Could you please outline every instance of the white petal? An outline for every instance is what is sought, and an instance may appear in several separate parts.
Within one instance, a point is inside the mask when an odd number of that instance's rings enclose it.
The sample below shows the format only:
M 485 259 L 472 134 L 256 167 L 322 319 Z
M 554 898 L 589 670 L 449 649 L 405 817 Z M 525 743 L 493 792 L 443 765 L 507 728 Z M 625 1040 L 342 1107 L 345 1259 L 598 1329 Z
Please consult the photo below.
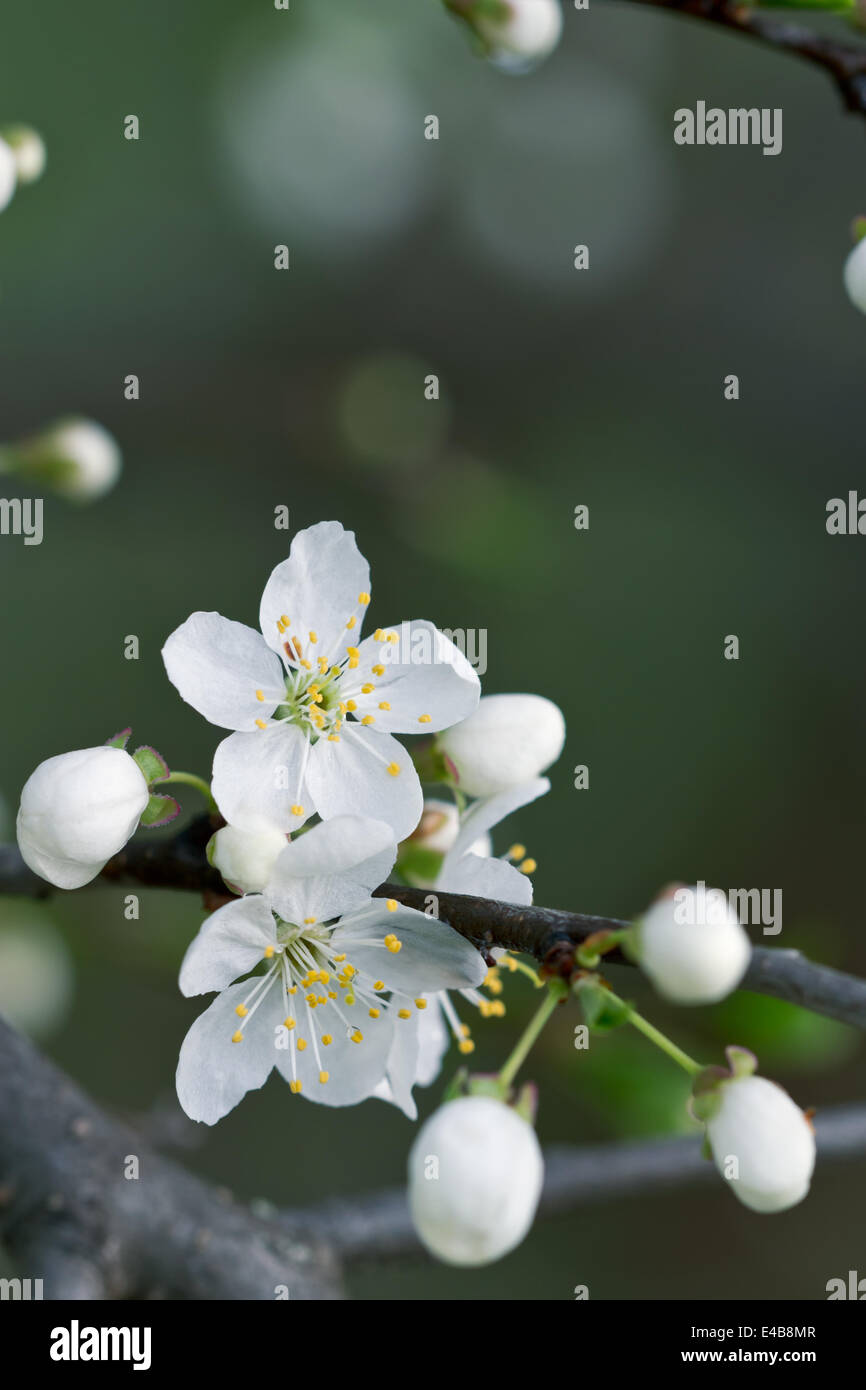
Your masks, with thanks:
M 369 636 L 359 647 L 358 686 L 371 682 L 375 688 L 371 693 L 354 693 L 358 716 L 372 715 L 381 732 L 430 733 L 445 729 L 466 718 L 476 708 L 480 695 L 480 680 L 465 655 L 431 623 L 425 620 L 404 621 L 396 628 L 381 630 L 396 633 L 399 640 L 395 643 L 377 641 Z M 384 675 L 378 676 L 371 668 L 384 665 Z M 387 711 L 380 708 L 383 702 L 391 706 Z
M 481 835 L 491 830 L 514 811 L 530 803 L 551 789 L 548 778 L 539 777 L 490 796 L 477 799 L 462 816 L 457 837 L 453 846 L 446 857 L 445 863 L 461 858 Z
M 385 822 L 354 816 L 341 816 L 321 823 L 297 838 L 281 852 L 274 866 L 266 891 L 270 902 L 284 920 L 300 924 L 310 917 L 319 922 L 327 922 L 368 902 L 371 890 L 386 880 L 396 857 L 396 843 L 392 829 Z
M 301 1094 L 314 1101 L 331 1106 L 354 1105 L 370 1097 L 385 1074 L 393 1037 L 394 1023 L 389 1010 L 383 1009 L 380 1018 L 373 1020 L 357 1005 L 345 1008 L 344 1012 L 350 1025 L 348 1029 L 331 1006 L 319 1006 L 310 1015 L 305 1005 L 298 1007 L 295 1028 L 288 1034 L 288 1047 L 276 1050 L 276 1064 L 286 1080 L 300 1079 L 302 1086 Z M 357 1030 L 364 1040 L 356 1044 L 350 1037 Z M 325 1032 L 333 1041 L 327 1046 L 320 1041 Z M 297 1051 L 298 1039 L 303 1039 L 307 1045 L 303 1051 Z M 327 1083 L 320 1082 L 320 1070 L 328 1073 Z
M 206 920 L 186 951 L 180 970 L 179 984 L 182 994 L 189 996 L 224 989 L 233 981 L 251 971 L 264 956 L 266 947 L 277 943 L 273 914 L 261 895 L 252 895 L 222 906 Z
M 300 642 L 303 655 L 308 658 L 323 656 L 333 661 L 344 655 L 347 644 L 356 644 L 364 612 L 362 607 L 354 629 L 348 630 L 346 624 L 359 611 L 359 595 L 370 591 L 369 565 L 357 549 L 354 533 L 346 531 L 338 522 L 321 522 L 296 534 L 288 558 L 274 569 L 265 587 L 260 608 L 260 624 L 266 641 L 273 650 L 282 653 L 287 636 Z M 277 628 L 277 622 L 285 617 L 291 622 L 287 633 Z M 316 642 L 310 640 L 310 632 L 316 633 Z
M 286 832 L 297 829 L 312 814 L 314 807 L 308 784 L 298 785 L 307 742 L 298 727 L 284 721 L 252 733 L 234 733 L 220 743 L 216 751 L 213 767 L 212 790 L 223 817 L 237 828 L 255 830 L 266 820 L 273 828 Z M 303 806 L 303 814 L 293 816 L 292 805 Z
M 483 958 L 473 946 L 445 923 L 402 905 L 389 912 L 384 900 L 373 900 L 369 906 L 343 919 L 331 938 L 334 950 L 347 952 L 350 962 L 360 970 L 383 981 L 388 988 L 413 996 L 445 989 L 470 987 L 480 985 L 488 972 Z M 382 945 L 358 943 L 379 942 L 388 934 L 394 934 L 402 944 L 398 952 L 390 951 Z
M 181 1047 L 176 1077 L 177 1093 L 181 1106 L 190 1118 L 209 1124 L 215 1123 L 237 1105 L 246 1093 L 263 1085 L 276 1061 L 275 1028 L 283 1019 L 279 984 L 272 985 L 262 1005 L 246 1026 L 234 1010 L 250 992 L 250 982 L 229 986 L 192 1025 Z M 235 1044 L 231 1040 L 237 1031 L 243 1032 L 243 1041 Z
M 231 730 L 253 730 L 256 726 L 255 720 L 271 715 L 285 687 L 282 664 L 268 648 L 259 633 L 240 623 L 229 620 L 214 612 L 196 612 L 169 637 L 162 650 L 167 674 L 183 698 L 214 725 Z M 260 702 L 255 693 L 262 690 L 266 700 Z
M 415 1084 L 425 1087 L 430 1085 L 438 1076 L 441 1070 L 443 1059 L 450 1045 L 451 1034 L 446 1022 L 438 994 L 427 996 L 427 1009 L 418 1013 L 419 1048 L 416 1069 Z
M 324 820 L 348 813 L 386 821 L 393 828 L 397 841 L 405 838 L 417 826 L 423 807 L 423 795 L 417 773 L 406 749 L 393 738 L 366 728 L 353 728 L 344 724 L 338 743 L 321 738 L 313 748 L 307 770 L 307 781 L 315 808 Z M 399 769 L 395 776 L 388 772 L 389 765 Z
M 437 878 L 435 887 L 443 892 L 450 892 L 492 899 L 497 901 L 526 906 L 531 905 L 533 894 L 532 884 L 528 875 L 520 872 L 511 863 L 470 853 L 455 861 L 448 861 Z

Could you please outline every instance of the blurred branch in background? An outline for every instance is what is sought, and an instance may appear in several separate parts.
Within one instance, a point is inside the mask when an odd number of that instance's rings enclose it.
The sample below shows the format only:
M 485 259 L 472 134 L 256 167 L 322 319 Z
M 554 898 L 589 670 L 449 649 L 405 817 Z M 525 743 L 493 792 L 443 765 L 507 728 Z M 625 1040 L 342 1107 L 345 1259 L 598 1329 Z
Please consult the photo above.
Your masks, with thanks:
M 131 1129 L 111 1119 L 31 1044 L 0 1019 L 0 1236 L 25 1277 L 43 1279 L 45 1298 L 91 1300 L 148 1298 L 273 1300 L 281 1295 L 297 1300 L 342 1298 L 342 1268 L 347 1262 L 420 1254 L 403 1190 L 328 1202 L 302 1211 L 255 1211 L 148 1149 Z M 542 1213 L 550 1214 L 592 1201 L 689 1185 L 714 1175 L 712 1164 L 701 1157 L 697 1137 L 547 1150 Z M 836 1108 L 817 1118 L 819 1158 L 842 1159 L 866 1153 L 866 1106 Z
M 631 3 L 673 11 L 722 27 L 775 49 L 795 55 L 821 67 L 832 77 L 848 110 L 866 115 L 866 47 L 817 34 L 800 24 L 758 13 L 745 5 L 723 0 L 630 0 Z M 831 4 L 823 6 L 817 3 L 810 8 L 834 10 L 842 7 Z
M 548 974 L 569 977 L 575 969 L 575 950 L 590 936 L 604 930 L 619 931 L 630 924 L 621 920 L 536 906 L 526 907 L 475 897 L 385 883 L 374 894 L 392 898 L 424 912 L 435 896 L 435 914 L 486 954 L 497 947 L 533 956 Z M 750 964 L 741 988 L 778 998 L 866 1031 L 866 981 L 808 960 L 795 950 L 754 947 Z M 102 871 L 109 881 L 201 892 L 208 910 L 232 899 L 217 871 L 208 864 L 204 849 L 217 823 L 203 815 L 172 838 L 131 841 Z M 25 866 L 16 846 L 0 846 L 0 893 L 44 897 L 55 891 Z M 604 957 L 612 964 L 631 964 L 617 949 Z

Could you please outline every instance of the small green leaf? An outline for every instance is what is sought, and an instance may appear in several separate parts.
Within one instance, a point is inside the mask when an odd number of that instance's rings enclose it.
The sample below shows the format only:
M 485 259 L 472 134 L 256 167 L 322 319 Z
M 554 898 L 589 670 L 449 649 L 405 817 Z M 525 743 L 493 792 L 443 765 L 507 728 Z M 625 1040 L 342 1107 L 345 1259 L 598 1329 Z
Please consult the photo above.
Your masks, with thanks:
M 156 828 L 168 824 L 176 818 L 180 811 L 180 806 L 174 797 L 166 795 L 151 795 L 147 805 L 140 819 L 140 825 L 145 828 Z

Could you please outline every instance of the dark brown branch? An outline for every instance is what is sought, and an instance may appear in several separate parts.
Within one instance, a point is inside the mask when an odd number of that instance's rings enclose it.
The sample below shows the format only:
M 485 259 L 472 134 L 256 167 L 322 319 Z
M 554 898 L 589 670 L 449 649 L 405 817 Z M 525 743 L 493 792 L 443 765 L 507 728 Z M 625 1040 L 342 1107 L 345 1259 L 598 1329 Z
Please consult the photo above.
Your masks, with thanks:
M 628 925 L 626 921 L 542 907 L 522 907 L 477 897 L 385 884 L 376 890 L 376 896 L 389 897 L 424 911 L 434 895 L 436 914 L 487 955 L 496 946 L 533 956 L 547 972 L 568 977 L 575 968 L 575 949 L 589 936 L 604 929 L 618 930 Z M 202 892 L 209 909 L 231 897 L 219 875 L 207 862 L 204 849 L 216 823 L 202 815 L 173 837 L 137 837 L 106 865 L 102 876 L 112 882 Z M 812 962 L 796 951 L 756 946 L 742 988 L 769 995 L 866 1030 L 866 981 Z M 54 890 L 24 866 L 16 846 L 0 846 L 0 893 L 43 897 Z M 619 951 L 612 951 L 604 959 L 612 964 L 629 964 Z
M 629 0 L 633 3 L 686 15 L 704 22 L 718 26 L 777 50 L 791 54 L 822 68 L 832 77 L 848 111 L 866 115 L 866 47 L 819 35 L 800 23 L 757 12 L 744 5 L 718 0 Z

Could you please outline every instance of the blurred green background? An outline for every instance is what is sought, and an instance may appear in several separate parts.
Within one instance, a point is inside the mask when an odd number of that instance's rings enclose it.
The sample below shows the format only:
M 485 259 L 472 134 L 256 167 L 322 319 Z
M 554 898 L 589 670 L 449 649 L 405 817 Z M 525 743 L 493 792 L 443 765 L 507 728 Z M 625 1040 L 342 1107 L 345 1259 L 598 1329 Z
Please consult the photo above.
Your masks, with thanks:
M 0 61 L 1 119 L 29 121 L 45 135 L 49 168 L 0 217 L 1 436 L 11 438 L 72 410 L 98 418 L 120 439 L 127 466 L 117 490 L 86 510 L 46 497 L 44 544 L 0 541 L 4 638 L 0 788 L 9 805 L 41 758 L 102 741 L 128 722 L 176 766 L 207 772 L 218 736 L 168 685 L 158 651 L 170 630 L 200 606 L 255 623 L 262 584 L 287 547 L 272 508 L 289 505 L 293 529 L 333 516 L 354 529 L 373 569 L 375 622 L 427 615 L 444 627 L 488 629 L 487 692 L 533 689 L 563 706 L 570 735 L 549 796 L 506 825 L 499 850 L 519 837 L 538 860 L 537 902 L 626 917 L 672 879 L 784 889 L 784 933 L 772 941 L 864 974 L 862 847 L 866 809 L 862 538 L 826 536 L 825 502 L 866 484 L 862 445 L 865 324 L 841 291 L 850 218 L 866 209 L 863 130 L 818 71 L 676 18 L 603 2 L 567 17 L 563 46 L 533 77 L 511 79 L 481 64 L 434 0 L 293 0 L 290 12 L 224 0 L 151 0 L 147 6 L 47 1 L 8 10 Z M 722 1189 L 601 1204 L 537 1226 L 520 1250 L 490 1269 L 459 1273 L 424 1262 L 358 1274 L 351 1289 L 358 1298 L 570 1299 L 579 1283 L 595 1298 L 823 1298 L 827 1279 L 864 1266 L 862 1163 L 820 1167 L 808 1202 L 783 1216 L 756 1218 Z M 149 1135 L 191 1138 L 174 1120 L 173 1075 L 181 1037 L 201 1006 L 177 993 L 176 967 L 203 914 L 193 898 L 143 892 L 140 921 L 124 921 L 121 892 L 99 885 L 39 907 L 0 902 L 0 1000 L 97 1099 L 142 1123 Z M 292 1099 L 276 1078 L 212 1131 L 197 1130 L 183 1161 L 245 1195 L 293 1205 L 400 1183 L 414 1128 L 378 1101 L 341 1113 Z M 618 1034 L 574 1051 L 575 1012 L 561 1012 L 533 1055 L 543 1142 L 580 1142 L 681 1128 L 686 1081 L 638 1039 Z M 690 1050 L 714 1061 L 727 1041 L 745 1044 L 803 1105 L 827 1106 L 863 1096 L 864 1048 L 854 1032 L 748 994 L 700 1013 L 661 1008 L 641 980 L 620 970 L 615 981 Z M 784 150 L 676 148 L 672 112 L 694 102 L 784 108 Z M 480 1070 L 501 1062 L 534 1001 L 511 981 L 508 1017 L 475 1027 Z M 574 244 L 590 245 L 590 272 L 573 271 Z M 740 662 L 722 660 L 725 634 L 740 635 Z M 426 373 L 440 375 L 442 400 L 423 401 Z M 123 377 L 140 375 L 141 401 L 123 400 Z M 725 374 L 740 375 L 741 400 L 723 400 Z M 272 268 L 277 243 L 290 246 L 291 271 Z M 590 765 L 590 790 L 573 790 L 576 763 Z M 141 660 L 123 660 L 123 638 L 139 635 Z M 590 506 L 590 531 L 573 530 L 576 504 Z M 439 142 L 423 140 L 426 115 L 439 115 Z M 137 144 L 122 138 L 128 113 L 142 123 Z

